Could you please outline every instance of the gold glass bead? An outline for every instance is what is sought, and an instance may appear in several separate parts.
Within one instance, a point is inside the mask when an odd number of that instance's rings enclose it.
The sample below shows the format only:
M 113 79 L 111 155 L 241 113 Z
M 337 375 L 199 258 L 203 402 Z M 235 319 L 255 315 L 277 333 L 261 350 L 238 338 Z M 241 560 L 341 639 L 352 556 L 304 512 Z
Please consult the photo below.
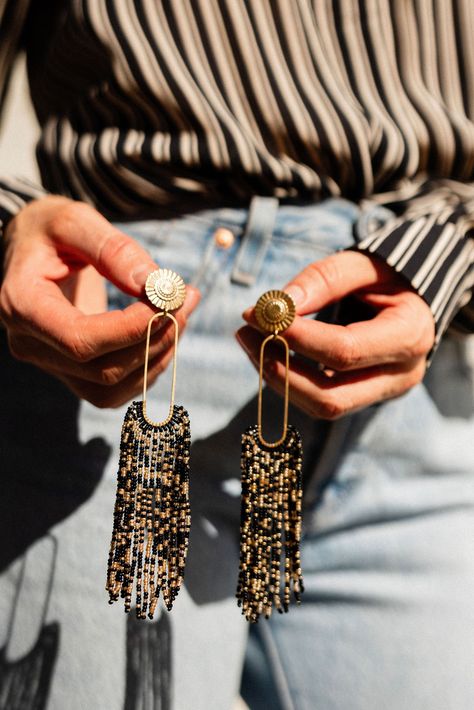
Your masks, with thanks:
M 183 303 L 185 298 L 186 292 L 184 281 L 177 273 L 167 269 L 159 269 L 149 274 L 147 278 L 145 286 L 145 291 L 147 296 L 153 305 L 165 311 L 170 311 L 179 308 Z
M 264 293 L 259 299 L 255 307 L 255 315 L 257 322 L 261 328 L 269 332 L 278 333 L 288 328 L 294 320 L 296 313 L 295 303 L 290 295 L 280 290 L 272 290 Z

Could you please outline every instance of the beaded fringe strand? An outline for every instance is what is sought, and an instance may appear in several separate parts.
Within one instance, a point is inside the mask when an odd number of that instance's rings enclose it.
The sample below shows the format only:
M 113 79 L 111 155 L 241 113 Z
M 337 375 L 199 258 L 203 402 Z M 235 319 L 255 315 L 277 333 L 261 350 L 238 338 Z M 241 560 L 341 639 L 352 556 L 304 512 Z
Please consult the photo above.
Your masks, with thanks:
M 122 429 L 121 446 L 113 529 L 108 564 L 106 589 L 109 593 L 109 604 L 121 597 L 125 599 L 125 612 L 130 612 L 134 585 L 136 590 L 136 614 L 139 619 L 152 618 L 161 592 L 166 607 L 170 611 L 182 583 L 190 529 L 189 480 L 190 429 L 188 415 L 182 406 L 174 406 L 171 418 L 164 424 L 154 425 L 143 416 L 143 402 L 133 402 L 127 411 Z
M 300 435 L 294 427 L 289 424 L 285 440 L 277 447 L 263 446 L 258 435 L 258 428 L 255 424 L 243 433 L 241 465 L 242 487 L 240 552 L 240 569 L 237 596 L 239 606 L 248 621 L 257 622 L 262 613 L 268 619 L 275 607 L 280 614 L 288 611 L 292 589 L 296 602 L 300 603 L 300 595 L 304 591 L 300 559 L 301 518 L 302 512 L 302 447 Z

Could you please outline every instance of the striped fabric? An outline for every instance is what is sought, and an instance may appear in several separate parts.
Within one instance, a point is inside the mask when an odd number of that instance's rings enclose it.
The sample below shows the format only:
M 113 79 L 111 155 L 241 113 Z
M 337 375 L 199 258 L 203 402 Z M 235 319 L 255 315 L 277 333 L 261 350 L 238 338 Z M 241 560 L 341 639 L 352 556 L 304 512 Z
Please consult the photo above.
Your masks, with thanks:
M 45 189 L 92 203 L 111 219 L 135 219 L 226 204 L 247 204 L 252 195 L 275 195 L 283 201 L 313 201 L 341 195 L 357 202 L 374 202 L 391 208 L 396 216 L 361 241 L 358 247 L 378 255 L 403 274 L 431 306 L 439 336 L 454 318 L 471 331 L 474 319 L 470 304 L 474 278 L 474 38 L 474 0 L 51 0 L 46 4 L 40 0 L 0 0 L 0 90 L 3 95 L 14 56 L 22 48 L 26 49 L 32 98 L 43 130 L 36 152 Z M 26 201 L 39 195 L 38 188 L 20 181 L 0 181 L 0 217 L 5 223 Z

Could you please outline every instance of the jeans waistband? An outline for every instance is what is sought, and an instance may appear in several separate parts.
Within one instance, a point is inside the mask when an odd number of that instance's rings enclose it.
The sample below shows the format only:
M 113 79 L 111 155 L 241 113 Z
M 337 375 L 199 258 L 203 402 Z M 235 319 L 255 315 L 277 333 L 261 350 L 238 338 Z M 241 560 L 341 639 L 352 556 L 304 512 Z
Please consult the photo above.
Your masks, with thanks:
M 254 196 L 248 207 L 236 206 L 226 206 L 215 208 L 207 208 L 191 213 L 174 215 L 165 220 L 154 219 L 128 223 L 117 223 L 118 227 L 134 236 L 140 235 L 144 242 L 152 247 L 171 243 L 175 234 L 181 234 L 181 248 L 183 248 L 183 235 L 189 235 L 189 243 L 194 245 L 194 250 L 203 253 L 200 270 L 196 277 L 200 278 L 211 262 L 219 245 L 218 241 L 212 238 L 218 228 L 228 228 L 233 234 L 235 239 L 230 241 L 233 264 L 229 275 L 233 283 L 252 288 L 273 245 L 277 244 L 277 252 L 282 250 L 287 253 L 291 242 L 296 252 L 307 248 L 309 260 L 313 251 L 331 253 L 340 249 L 350 247 L 372 223 L 365 215 L 359 228 L 353 229 L 362 215 L 358 205 L 342 197 L 329 198 L 318 202 L 294 204 L 282 204 L 277 198 L 268 196 Z M 376 214 L 378 221 L 390 214 L 387 209 L 386 214 Z

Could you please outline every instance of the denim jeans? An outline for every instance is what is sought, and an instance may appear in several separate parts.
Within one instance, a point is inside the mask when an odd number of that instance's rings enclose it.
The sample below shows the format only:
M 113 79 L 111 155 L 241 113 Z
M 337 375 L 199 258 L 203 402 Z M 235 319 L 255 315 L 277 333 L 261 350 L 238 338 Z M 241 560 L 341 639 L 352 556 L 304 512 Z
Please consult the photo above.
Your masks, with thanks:
M 201 290 L 202 298 L 179 344 L 176 401 L 189 411 L 192 431 L 191 468 L 192 527 L 185 583 L 170 614 L 163 610 L 152 623 L 125 616 L 119 603 L 109 607 L 104 586 L 112 522 L 120 431 L 125 408 L 103 411 L 75 399 L 59 382 L 24 364 L 11 361 L 2 342 L 1 392 L 3 492 L 0 507 L 2 541 L 0 591 L 0 709 L 97 710 L 230 710 L 241 686 L 251 710 L 422 710 L 473 710 L 474 698 L 474 374 L 467 353 L 471 340 L 445 338 L 424 381 L 402 396 L 331 423 L 312 419 L 291 407 L 289 420 L 300 430 L 304 444 L 305 495 L 302 558 L 306 591 L 301 605 L 250 628 L 234 602 L 238 570 L 240 434 L 255 420 L 258 376 L 234 338 L 243 311 L 267 289 L 280 287 L 309 263 L 353 244 L 353 227 L 367 222 L 356 206 L 340 198 L 309 206 L 279 206 L 275 200 L 256 198 L 250 209 L 224 208 L 171 219 L 118 225 L 148 249 L 159 265 L 175 270 Z M 168 407 L 171 376 L 167 371 L 148 392 L 148 411 L 155 420 L 163 417 Z M 265 392 L 264 417 L 268 439 L 281 428 L 281 400 L 269 391 Z M 123 308 L 130 299 L 110 285 L 110 308 Z M 217 227 L 228 227 L 236 240 L 221 247 L 214 236 Z

